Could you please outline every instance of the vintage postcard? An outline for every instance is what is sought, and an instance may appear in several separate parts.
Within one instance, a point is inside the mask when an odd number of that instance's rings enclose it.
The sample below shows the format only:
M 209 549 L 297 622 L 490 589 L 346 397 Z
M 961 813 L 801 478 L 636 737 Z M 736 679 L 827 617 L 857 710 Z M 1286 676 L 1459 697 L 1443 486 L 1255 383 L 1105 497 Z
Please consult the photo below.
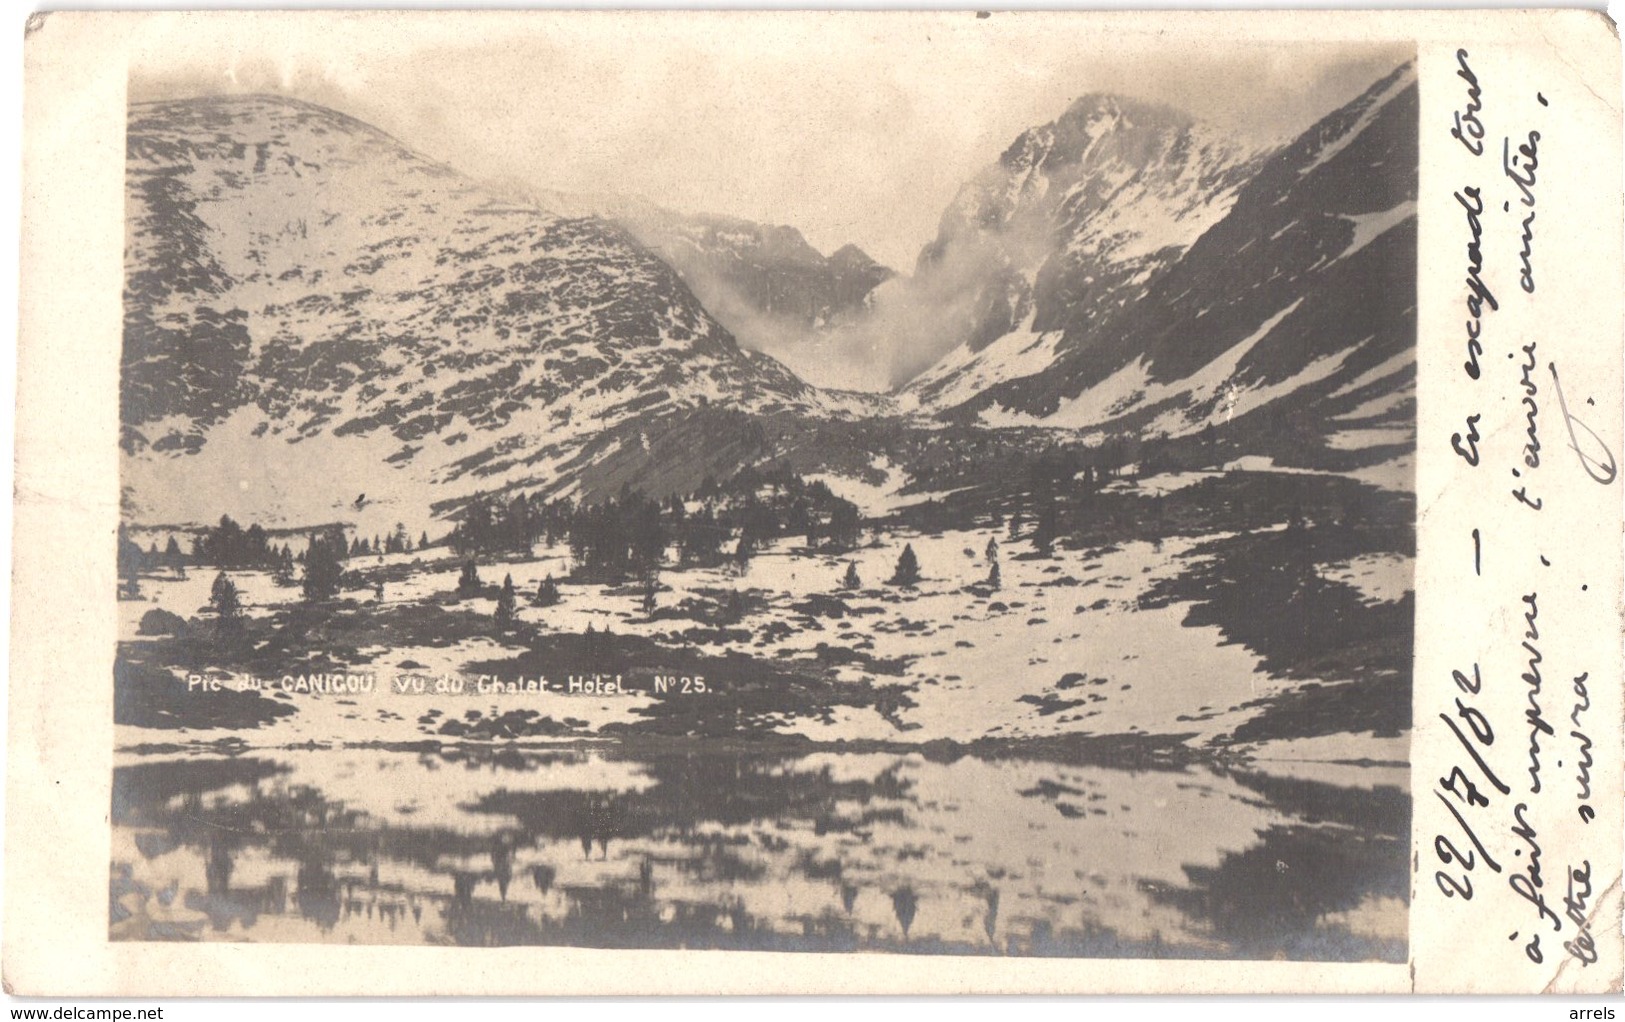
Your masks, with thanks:
M 5 951 L 6 989 L 29 994 L 437 994 L 1007 992 L 1618 992 L 1621 980 L 1621 195 L 1619 42 L 1600 13 L 959 13 L 244 13 L 36 15 L 28 33 Z

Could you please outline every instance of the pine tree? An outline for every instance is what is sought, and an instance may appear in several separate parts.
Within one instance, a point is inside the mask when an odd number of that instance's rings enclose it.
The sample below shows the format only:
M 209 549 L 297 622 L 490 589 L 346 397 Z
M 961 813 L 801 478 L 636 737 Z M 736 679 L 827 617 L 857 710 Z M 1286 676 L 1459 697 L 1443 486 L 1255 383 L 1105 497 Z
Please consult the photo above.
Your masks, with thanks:
M 536 606 L 543 607 L 555 605 L 561 602 L 561 597 L 553 578 L 550 573 L 545 579 L 540 582 L 533 601 Z
M 914 586 L 921 580 L 921 576 L 917 559 L 910 543 L 906 545 L 899 558 L 894 575 L 889 581 L 890 585 L 905 586 Z
M 849 561 L 842 584 L 842 589 L 855 591 L 861 588 L 862 583 L 856 567 L 855 561 Z
M 1001 588 L 1001 575 L 999 562 L 995 558 L 991 562 L 987 583 L 988 587 L 992 590 L 996 591 Z
M 642 604 L 642 610 L 645 615 L 652 617 L 656 606 L 656 599 L 658 587 L 658 574 L 654 572 L 649 572 L 646 578 Z
M 909 887 L 904 887 L 892 893 L 891 898 L 894 910 L 894 914 L 903 932 L 906 941 L 912 924 L 915 919 L 918 907 L 918 899 L 916 893 Z
M 990 561 L 997 561 L 999 550 L 999 546 L 996 538 L 991 536 L 985 549 L 986 558 Z
M 176 573 L 177 577 L 184 577 L 184 557 L 180 549 L 177 539 L 173 535 L 169 537 L 163 556 L 165 564 Z
M 475 562 L 471 557 L 464 564 L 456 589 L 457 595 L 465 598 L 479 595 L 482 585 L 477 573 Z
M 215 612 L 217 633 L 224 635 L 234 633 L 240 630 L 242 622 L 241 603 L 237 587 L 222 570 L 217 576 L 211 588 L 211 604 Z
M 418 545 L 420 551 L 427 548 L 430 545 L 426 530 L 422 532 Z
M 293 555 L 285 544 L 278 552 L 276 565 L 273 571 L 273 580 L 280 586 L 292 585 L 294 565 Z
M 515 589 L 511 574 L 505 576 L 501 591 L 496 601 L 495 614 L 495 621 L 499 630 L 505 630 L 511 627 L 515 621 L 516 603 Z

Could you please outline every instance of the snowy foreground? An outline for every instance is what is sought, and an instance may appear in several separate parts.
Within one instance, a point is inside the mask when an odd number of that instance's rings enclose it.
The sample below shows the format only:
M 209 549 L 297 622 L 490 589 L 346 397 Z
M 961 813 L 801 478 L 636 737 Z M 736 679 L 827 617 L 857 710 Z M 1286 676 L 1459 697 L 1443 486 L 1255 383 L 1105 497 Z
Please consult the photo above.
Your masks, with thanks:
M 1257 653 L 1227 639 L 1216 626 L 1187 627 L 1187 606 L 1140 607 L 1153 586 L 1189 568 L 1194 549 L 1217 537 L 1181 537 L 1093 551 L 1058 551 L 1051 559 L 1022 559 L 1030 546 L 986 529 L 905 536 L 840 557 L 811 555 L 785 539 L 752 560 L 743 575 L 728 567 L 663 572 L 653 615 L 644 612 L 642 587 L 572 584 L 568 549 L 539 547 L 533 560 L 482 563 L 478 571 L 488 585 L 510 575 L 519 594 L 517 619 L 551 633 L 648 638 L 669 650 L 670 699 L 726 700 L 726 682 L 712 677 L 699 692 L 705 658 L 732 653 L 779 665 L 830 663 L 837 684 L 898 686 L 908 695 L 902 706 L 838 705 L 826 714 L 768 714 L 757 729 L 824 742 L 1019 739 L 1067 735 L 1178 735 L 1192 746 L 1207 743 L 1260 712 L 1260 699 L 1294 688 L 1341 679 L 1272 678 Z M 259 679 L 263 693 L 297 710 L 251 730 L 189 725 L 163 735 L 149 728 L 120 725 L 118 744 L 132 747 L 164 737 L 198 744 L 233 737 L 260 748 L 306 743 L 388 743 L 423 739 L 419 717 L 498 716 L 519 708 L 570 721 L 577 734 L 635 721 L 657 699 L 652 685 L 623 677 L 616 692 L 594 659 L 558 662 L 544 672 L 473 668 L 522 654 L 518 639 L 488 634 L 358 650 L 365 661 L 328 666 L 317 648 L 307 662 Z M 1343 734 L 1241 746 L 1230 751 L 1267 759 L 1405 761 L 1406 739 Z M 382 609 L 428 601 L 455 589 L 460 562 L 391 555 L 362 560 L 390 568 L 421 562 L 421 570 L 386 584 L 382 602 L 371 591 L 351 594 L 363 607 Z M 140 617 L 156 607 L 187 618 L 206 605 L 213 574 L 195 570 L 186 580 L 147 579 L 144 600 L 121 602 L 121 636 L 135 650 L 148 641 L 137 634 Z M 1384 554 L 1319 565 L 1321 577 L 1354 587 L 1368 603 L 1397 600 L 1410 588 L 1409 560 Z M 266 617 L 299 601 L 298 587 L 277 587 L 265 572 L 234 572 L 250 616 Z M 740 621 L 694 632 L 696 621 L 663 616 L 661 608 L 678 608 L 741 593 Z M 914 547 L 925 577 L 917 587 L 884 586 L 904 541 Z M 337 672 L 370 680 L 370 692 L 307 692 L 303 680 Z M 494 588 L 458 603 L 459 612 L 490 620 L 495 610 Z M 560 581 L 561 604 L 531 607 L 529 597 L 546 576 Z M 988 540 L 1000 540 L 1000 590 L 986 591 Z M 212 685 L 241 690 L 250 674 L 224 669 L 208 671 Z M 840 590 L 847 563 L 854 563 L 863 586 L 852 593 Z M 831 648 L 862 654 L 850 663 L 829 655 Z M 839 616 L 814 601 L 838 598 Z M 406 682 L 428 680 L 421 695 Z

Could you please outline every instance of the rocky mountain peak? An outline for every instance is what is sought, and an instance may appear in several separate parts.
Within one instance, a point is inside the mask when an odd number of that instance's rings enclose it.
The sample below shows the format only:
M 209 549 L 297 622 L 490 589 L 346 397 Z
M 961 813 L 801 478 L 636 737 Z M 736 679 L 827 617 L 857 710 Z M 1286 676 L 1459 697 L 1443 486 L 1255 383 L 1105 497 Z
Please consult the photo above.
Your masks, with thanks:
M 1190 130 L 1197 123 L 1187 114 L 1168 106 L 1141 101 L 1109 93 L 1093 93 L 1077 98 L 1057 120 L 1021 133 L 1001 157 L 1000 163 L 1015 172 L 1042 168 L 1052 173 L 1059 168 L 1073 165 L 1104 162 L 1124 149 L 1142 148 L 1155 138 Z M 1117 139 L 1115 148 L 1106 141 Z
M 835 250 L 828 258 L 829 263 L 851 270 L 863 270 L 878 269 L 884 271 L 887 276 L 891 275 L 891 271 L 882 266 L 857 245 L 849 243 Z

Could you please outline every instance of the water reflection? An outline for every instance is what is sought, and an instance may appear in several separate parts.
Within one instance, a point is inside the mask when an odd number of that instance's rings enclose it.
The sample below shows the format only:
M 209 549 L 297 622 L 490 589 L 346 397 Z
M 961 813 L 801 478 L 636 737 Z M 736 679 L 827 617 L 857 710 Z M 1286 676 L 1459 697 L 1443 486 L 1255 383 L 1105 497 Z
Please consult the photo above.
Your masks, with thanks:
M 1135 772 L 1034 761 L 961 759 L 937 763 L 918 755 L 765 752 L 674 747 L 635 755 L 614 749 L 519 753 L 280 750 L 272 756 L 130 762 L 114 771 L 111 936 L 115 939 L 165 939 L 844 950 L 1097 956 L 1404 960 L 1406 926 L 1406 844 L 1410 809 L 1402 772 L 1349 768 L 1349 786 L 1206 768 Z

